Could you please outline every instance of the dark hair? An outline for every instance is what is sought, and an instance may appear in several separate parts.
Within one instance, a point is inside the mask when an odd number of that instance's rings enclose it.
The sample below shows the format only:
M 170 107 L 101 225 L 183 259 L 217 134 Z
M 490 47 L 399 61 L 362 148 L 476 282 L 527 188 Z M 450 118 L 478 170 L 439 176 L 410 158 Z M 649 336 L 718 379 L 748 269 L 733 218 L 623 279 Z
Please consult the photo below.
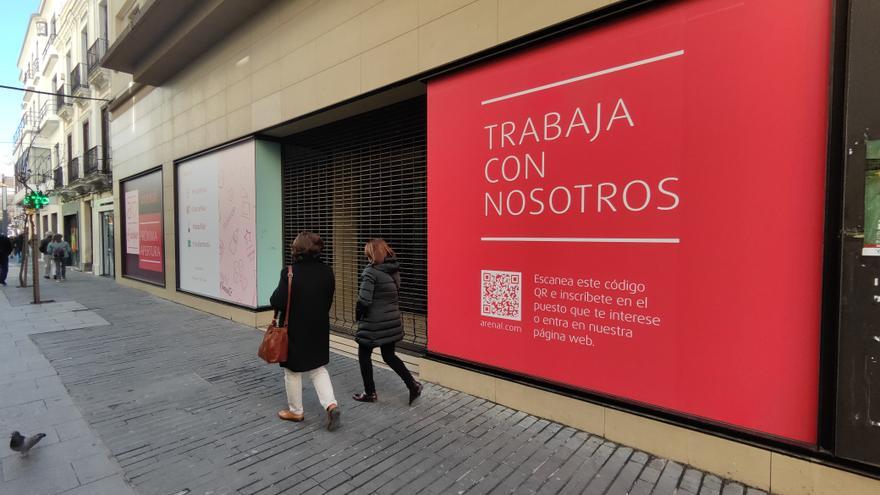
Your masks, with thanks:
M 304 231 L 299 233 L 291 244 L 291 251 L 295 259 L 303 256 L 315 256 L 321 253 L 323 246 L 323 241 L 320 236 L 312 232 Z
M 364 247 L 364 253 L 371 262 L 375 264 L 380 264 L 384 262 L 386 258 L 390 258 L 395 256 L 393 249 L 383 239 L 378 238 L 367 241 Z
M 55 234 L 53 238 L 53 241 L 56 242 L 60 242 L 63 240 L 63 236 L 60 234 Z

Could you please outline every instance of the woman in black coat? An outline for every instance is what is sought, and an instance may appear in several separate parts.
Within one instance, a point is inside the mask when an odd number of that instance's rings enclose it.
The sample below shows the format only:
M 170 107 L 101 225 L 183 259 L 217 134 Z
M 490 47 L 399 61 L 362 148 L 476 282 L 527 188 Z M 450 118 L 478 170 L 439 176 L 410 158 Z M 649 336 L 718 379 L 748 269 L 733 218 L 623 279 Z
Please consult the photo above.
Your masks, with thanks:
M 383 239 L 372 239 L 365 244 L 364 252 L 369 262 L 363 272 L 356 309 L 356 316 L 358 327 L 355 338 L 359 346 L 359 362 L 365 391 L 353 396 L 354 400 L 362 402 L 374 402 L 378 399 L 373 378 L 371 355 L 374 348 L 379 346 L 384 362 L 392 368 L 404 382 L 409 390 L 409 400 L 410 404 L 421 395 L 422 385 L 416 381 L 400 359 L 395 355 L 395 343 L 403 339 L 403 330 L 399 302 L 400 274 L 394 251 Z
M 288 400 L 288 409 L 280 411 L 278 415 L 281 419 L 298 422 L 304 419 L 302 400 L 302 373 L 307 372 L 318 394 L 319 400 L 327 413 L 327 429 L 332 431 L 340 425 L 340 415 L 329 374 L 325 367 L 329 361 L 329 313 L 335 290 L 335 278 L 331 268 L 322 262 L 320 255 L 324 243 L 318 235 L 310 232 L 301 232 L 291 245 L 294 262 L 291 268 L 292 282 L 292 294 L 288 295 L 288 267 L 282 269 L 280 282 L 270 298 L 271 305 L 278 313 L 278 322 L 284 322 L 284 313 L 290 296 L 290 317 L 288 321 L 288 360 L 280 364 L 284 369 L 285 388 Z

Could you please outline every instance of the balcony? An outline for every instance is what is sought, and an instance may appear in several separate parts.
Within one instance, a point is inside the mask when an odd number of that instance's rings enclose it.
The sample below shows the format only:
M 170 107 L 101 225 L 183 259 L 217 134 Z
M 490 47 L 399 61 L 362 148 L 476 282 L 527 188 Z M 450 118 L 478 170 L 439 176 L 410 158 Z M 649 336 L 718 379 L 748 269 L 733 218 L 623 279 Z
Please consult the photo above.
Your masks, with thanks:
M 50 75 L 58 58 L 58 53 L 55 46 L 56 34 L 54 33 L 50 33 L 42 52 L 42 63 L 41 67 L 43 76 L 46 77 Z
M 71 93 L 74 96 L 89 96 L 90 94 L 87 68 L 86 64 L 81 63 L 76 65 L 70 73 L 68 81 Z M 83 100 L 77 100 L 78 103 Z
M 102 146 L 95 146 L 88 150 L 85 156 L 84 177 L 80 182 L 77 192 L 81 194 L 106 192 L 112 190 L 112 182 L 110 152 L 109 148 Z
M 19 124 L 14 134 L 13 139 L 14 147 L 13 154 L 16 154 L 31 144 L 31 134 L 35 131 L 38 120 L 38 114 L 30 110 L 26 110 L 23 114 Z
M 106 53 L 108 44 L 106 39 L 98 37 L 88 50 L 87 55 L 87 66 L 89 82 L 97 89 L 102 89 L 106 87 L 109 82 L 109 74 L 108 70 L 103 68 L 100 64 Z
M 104 67 L 133 75 L 134 82 L 159 86 L 187 67 L 191 62 L 223 40 L 238 28 L 244 19 L 252 18 L 274 0 L 217 0 L 208 2 L 196 0 L 155 0 L 142 2 L 139 15 L 131 24 L 118 34 L 102 63 Z
M 104 146 L 94 146 L 86 152 L 84 164 L 84 173 L 86 177 L 95 174 L 105 174 L 110 173 L 109 152 Z
M 63 173 L 63 167 L 59 166 L 54 169 L 54 185 L 53 190 L 58 190 L 64 187 Z
M 80 178 L 80 171 L 79 158 L 75 157 L 70 159 L 68 163 L 68 171 L 67 178 L 68 176 L 67 184 L 69 185 Z
M 69 98 L 65 95 L 66 87 L 63 85 L 57 89 L 55 99 L 55 105 L 57 114 L 62 118 L 69 122 L 73 115 L 72 105 Z
M 60 121 L 57 110 L 57 98 L 54 98 L 44 101 L 40 109 L 37 126 L 37 130 L 40 136 L 47 138 L 59 129 L 60 125 Z

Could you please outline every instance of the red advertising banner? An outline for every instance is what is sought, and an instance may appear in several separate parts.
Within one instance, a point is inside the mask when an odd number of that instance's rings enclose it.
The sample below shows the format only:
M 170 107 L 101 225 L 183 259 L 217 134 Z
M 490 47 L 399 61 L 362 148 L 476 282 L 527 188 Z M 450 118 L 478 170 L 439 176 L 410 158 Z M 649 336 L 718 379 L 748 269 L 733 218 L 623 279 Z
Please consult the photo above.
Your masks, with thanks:
M 140 269 L 154 272 L 163 272 L 163 255 L 162 250 L 163 238 L 161 213 L 149 213 L 140 215 L 139 220 L 139 249 L 138 266 Z
M 163 181 L 161 169 L 131 178 L 120 180 L 121 207 L 123 234 L 122 241 L 123 252 L 122 276 L 161 285 L 165 284 L 164 261 L 164 237 L 163 216 L 164 212 Z
M 429 351 L 790 440 L 816 443 L 819 334 L 831 8 L 829 0 L 784 1 L 780 0 L 697 0 L 672 3 L 431 82 L 428 89 Z

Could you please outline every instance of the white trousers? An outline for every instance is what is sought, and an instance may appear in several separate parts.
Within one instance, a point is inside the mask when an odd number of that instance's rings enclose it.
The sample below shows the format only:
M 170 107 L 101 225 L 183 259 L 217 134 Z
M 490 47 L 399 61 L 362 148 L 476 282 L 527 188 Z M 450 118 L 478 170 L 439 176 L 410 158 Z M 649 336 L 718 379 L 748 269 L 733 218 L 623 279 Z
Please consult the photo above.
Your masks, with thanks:
M 54 257 L 47 254 L 42 255 L 44 262 L 44 274 L 47 278 L 52 276 L 52 268 L 54 265 Z
M 325 410 L 331 405 L 335 405 L 336 402 L 330 376 L 326 368 L 322 366 L 307 372 L 312 383 L 317 393 L 320 403 Z M 293 372 L 285 368 L 284 371 L 284 380 L 286 393 L 288 401 L 289 410 L 296 414 L 303 414 L 302 391 L 302 372 Z

